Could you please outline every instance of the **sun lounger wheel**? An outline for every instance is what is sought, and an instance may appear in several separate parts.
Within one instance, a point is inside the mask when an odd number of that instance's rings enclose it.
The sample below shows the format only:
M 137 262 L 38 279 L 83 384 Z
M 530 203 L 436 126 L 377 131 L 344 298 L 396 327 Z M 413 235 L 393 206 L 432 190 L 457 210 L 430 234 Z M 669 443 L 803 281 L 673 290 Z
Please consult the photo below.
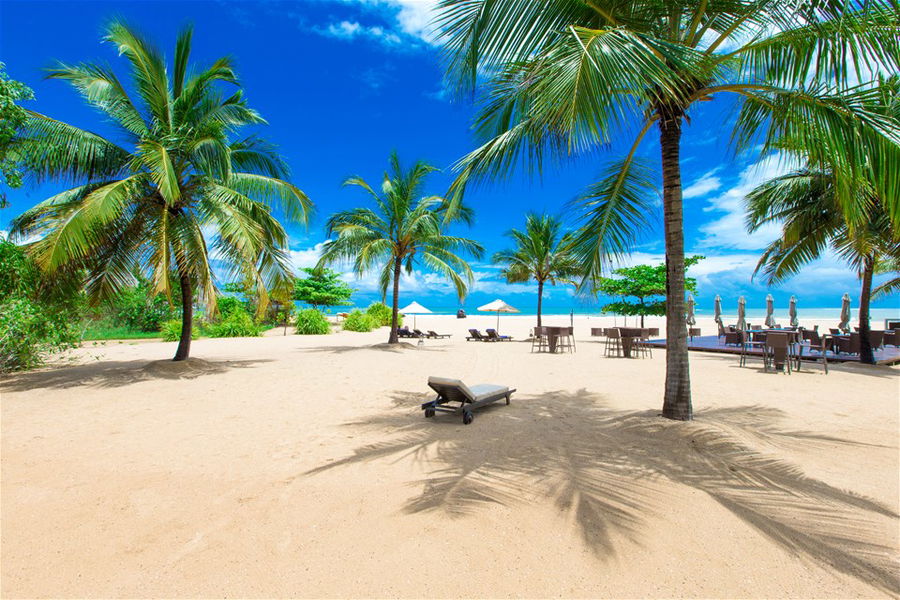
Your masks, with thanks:
M 426 408 L 424 412 L 426 418 L 431 418 L 435 416 L 435 410 L 432 408 Z
M 463 411 L 463 423 L 466 425 L 470 424 L 473 420 L 474 416 L 471 410 L 467 409 Z

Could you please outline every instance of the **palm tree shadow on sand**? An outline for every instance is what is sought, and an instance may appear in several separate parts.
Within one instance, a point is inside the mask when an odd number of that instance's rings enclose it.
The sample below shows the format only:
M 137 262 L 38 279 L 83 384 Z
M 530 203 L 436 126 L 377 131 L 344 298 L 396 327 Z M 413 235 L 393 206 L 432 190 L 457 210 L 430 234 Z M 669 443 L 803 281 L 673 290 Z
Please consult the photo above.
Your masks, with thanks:
M 900 593 L 896 556 L 896 511 L 878 502 L 806 476 L 799 467 L 776 457 L 778 449 L 833 448 L 837 445 L 865 445 L 851 441 L 777 426 L 784 413 L 778 409 L 756 406 L 699 410 L 693 423 L 676 423 L 659 418 L 654 411 L 632 412 L 605 408 L 601 397 L 582 390 L 576 393 L 562 391 L 529 397 L 518 395 L 510 406 L 494 405 L 476 413 L 475 423 L 465 428 L 457 418 L 445 415 L 426 420 L 413 407 L 425 399 L 421 394 L 397 393 L 393 399 L 395 408 L 374 418 L 348 423 L 347 427 L 398 432 L 392 440 L 360 447 L 349 457 L 311 470 L 311 474 L 355 463 L 409 459 L 423 463 L 430 474 L 418 483 L 422 490 L 402 507 L 408 513 L 440 511 L 453 518 L 463 518 L 488 502 L 512 506 L 539 498 L 552 498 L 562 514 L 571 518 L 587 546 L 602 560 L 616 555 L 615 539 L 622 537 L 639 544 L 645 518 L 665 513 L 664 496 L 658 492 L 665 479 L 705 492 L 725 508 L 789 552 L 862 580 L 888 593 Z

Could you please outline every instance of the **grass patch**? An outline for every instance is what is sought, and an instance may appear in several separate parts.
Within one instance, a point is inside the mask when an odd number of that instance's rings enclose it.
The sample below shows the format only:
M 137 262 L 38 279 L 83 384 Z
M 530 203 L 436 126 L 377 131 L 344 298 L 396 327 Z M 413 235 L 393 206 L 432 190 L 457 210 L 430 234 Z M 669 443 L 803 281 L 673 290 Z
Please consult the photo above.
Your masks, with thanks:
M 161 338 L 161 332 L 145 332 L 136 330 L 122 326 L 111 326 L 100 324 L 90 324 L 86 328 L 82 336 L 83 341 L 96 341 L 126 339 L 150 339 Z

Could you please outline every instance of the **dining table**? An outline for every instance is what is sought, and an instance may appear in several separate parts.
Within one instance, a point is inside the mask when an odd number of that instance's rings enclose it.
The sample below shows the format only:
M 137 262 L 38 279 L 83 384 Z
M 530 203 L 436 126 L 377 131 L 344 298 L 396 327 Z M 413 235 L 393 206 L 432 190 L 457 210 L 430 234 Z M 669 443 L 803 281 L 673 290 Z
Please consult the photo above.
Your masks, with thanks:
M 636 340 L 640 339 L 644 334 L 644 330 L 640 328 L 618 327 L 620 335 L 623 353 L 623 357 L 630 358 L 632 349 Z
M 548 351 L 551 353 L 556 353 L 560 349 L 559 345 L 559 341 L 561 337 L 569 335 L 569 327 L 551 326 L 543 326 L 542 328 L 547 337 L 548 347 Z

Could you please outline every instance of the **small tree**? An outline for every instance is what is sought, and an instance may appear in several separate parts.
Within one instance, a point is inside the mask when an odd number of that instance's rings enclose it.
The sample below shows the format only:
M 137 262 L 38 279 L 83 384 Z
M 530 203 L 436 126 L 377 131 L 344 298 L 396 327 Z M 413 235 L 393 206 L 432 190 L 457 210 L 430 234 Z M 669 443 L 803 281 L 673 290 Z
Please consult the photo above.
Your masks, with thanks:
M 601 310 L 629 316 L 641 316 L 641 327 L 644 327 L 644 316 L 666 316 L 666 304 L 664 299 L 657 299 L 666 295 L 666 264 L 654 265 L 640 265 L 620 268 L 613 271 L 615 278 L 600 277 L 597 282 L 596 291 L 608 296 L 623 298 L 635 298 L 637 302 L 622 300 L 604 305 Z M 685 290 L 696 293 L 696 279 L 685 277 Z M 703 259 L 703 256 L 694 256 L 685 258 L 685 270 Z
M 349 300 L 355 290 L 342 280 L 339 273 L 328 268 L 304 268 L 300 270 L 306 273 L 306 277 L 294 279 L 294 300 L 304 302 L 318 309 L 321 306 L 329 307 L 350 305 Z
M 12 142 L 18 128 L 22 126 L 28 118 L 28 114 L 26 110 L 16 104 L 18 101 L 35 99 L 33 93 L 29 87 L 22 83 L 8 78 L 5 71 L 5 65 L 0 61 L 0 186 L 4 185 L 14 189 L 22 186 L 22 175 L 20 165 L 20 161 L 16 158 Z M 7 204 L 5 192 L 0 188 L 0 208 L 5 208 Z

